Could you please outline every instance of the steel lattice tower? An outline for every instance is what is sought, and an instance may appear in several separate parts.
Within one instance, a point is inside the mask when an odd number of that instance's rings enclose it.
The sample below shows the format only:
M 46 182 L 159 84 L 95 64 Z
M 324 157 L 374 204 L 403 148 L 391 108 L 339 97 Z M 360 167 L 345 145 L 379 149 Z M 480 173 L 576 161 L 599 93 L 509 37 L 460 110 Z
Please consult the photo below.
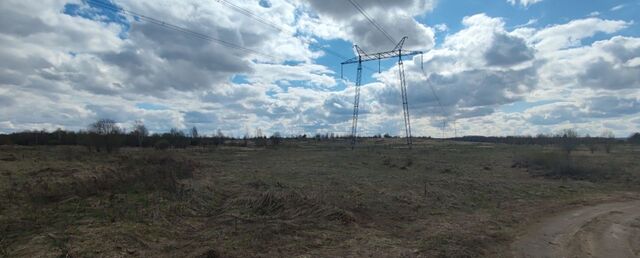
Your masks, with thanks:
M 357 63 L 357 72 L 355 90 L 354 105 L 352 121 L 351 140 L 352 150 L 355 146 L 357 138 L 357 131 L 359 108 L 360 90 L 362 75 L 362 66 L 364 62 L 373 61 L 377 60 L 379 65 L 379 73 L 380 71 L 380 60 L 398 57 L 398 63 L 400 86 L 402 98 L 404 121 L 407 144 L 411 149 L 412 145 L 411 127 L 407 91 L 403 60 L 403 56 L 409 57 L 424 53 L 421 51 L 413 51 L 403 50 L 402 48 L 405 41 L 408 37 L 404 36 L 401 40 L 395 47 L 394 49 L 390 51 L 368 54 L 356 45 L 354 47 L 359 55 L 341 63 L 341 65 Z

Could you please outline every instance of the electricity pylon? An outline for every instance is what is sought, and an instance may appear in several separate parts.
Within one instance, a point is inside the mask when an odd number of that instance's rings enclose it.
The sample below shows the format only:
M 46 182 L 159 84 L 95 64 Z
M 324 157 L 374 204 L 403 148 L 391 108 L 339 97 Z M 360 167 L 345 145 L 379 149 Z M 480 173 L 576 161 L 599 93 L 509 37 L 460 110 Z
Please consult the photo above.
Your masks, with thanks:
M 357 137 L 357 129 L 359 108 L 360 90 L 362 75 L 362 66 L 363 62 L 373 61 L 378 60 L 379 68 L 378 72 L 380 72 L 380 61 L 384 59 L 394 58 L 398 58 L 399 77 L 403 108 L 405 131 L 408 148 L 412 148 L 411 127 L 406 84 L 403 61 L 403 57 L 409 57 L 424 53 L 421 51 L 415 51 L 403 50 L 402 48 L 405 41 L 408 37 L 404 36 L 392 51 L 380 52 L 372 54 L 368 54 L 355 44 L 354 47 L 358 55 L 341 63 L 341 72 L 344 65 L 357 63 L 357 73 L 355 89 L 354 105 L 352 122 L 351 139 L 352 150 L 355 146 Z

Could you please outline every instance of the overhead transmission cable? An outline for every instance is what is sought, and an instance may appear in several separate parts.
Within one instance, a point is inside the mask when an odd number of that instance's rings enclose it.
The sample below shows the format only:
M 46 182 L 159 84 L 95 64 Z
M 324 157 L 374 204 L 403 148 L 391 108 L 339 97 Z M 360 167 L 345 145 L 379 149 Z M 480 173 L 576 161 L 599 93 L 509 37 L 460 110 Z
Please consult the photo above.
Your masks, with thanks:
M 378 30 L 393 44 L 397 43 L 396 42 L 390 35 L 390 34 L 385 31 L 382 26 L 381 26 L 372 18 L 367 14 L 365 10 L 361 7 L 359 3 L 356 2 L 356 0 L 349 0 L 349 1 L 366 19 Z
M 271 27 L 279 31 L 280 31 L 284 30 L 279 26 L 273 23 L 263 19 L 257 15 L 250 11 L 228 1 L 222 0 L 215 0 L 218 2 L 228 6 L 232 8 L 246 16 L 250 17 L 259 22 L 263 24 Z
M 244 8 L 225 0 L 216 0 L 216 1 L 229 7 L 248 17 L 253 19 L 257 21 L 274 29 L 279 32 L 287 32 L 286 29 L 272 22 L 266 20 L 257 15 L 248 9 Z M 324 51 L 342 59 L 348 59 L 342 55 L 331 50 L 323 46 L 313 42 L 307 39 L 296 37 L 301 40 L 310 45 L 323 49 Z
M 430 79 L 430 75 L 429 77 L 422 66 L 422 69 L 421 69 L 426 79 L 427 85 L 428 85 L 438 104 L 442 113 L 444 119 L 445 117 L 446 119 L 446 112 L 433 86 Z M 455 118 L 455 114 L 454 113 L 453 124 L 453 125 L 455 133 L 455 137 L 457 137 L 457 131 Z M 444 125 L 443 127 L 443 133 L 444 131 Z
M 111 11 L 117 13 L 121 13 L 132 17 L 136 19 L 142 20 L 165 28 L 171 30 L 183 33 L 192 37 L 207 41 L 216 43 L 227 47 L 249 52 L 260 55 L 266 57 L 277 59 L 275 56 L 241 46 L 237 44 L 220 39 L 176 25 L 145 15 L 129 10 L 119 7 L 115 6 L 111 3 L 109 3 L 99 0 L 85 0 L 83 1 L 100 7 Z
M 246 16 L 274 29 L 279 32 L 288 32 L 288 29 L 284 28 L 279 25 L 264 19 L 250 10 L 237 5 L 226 0 L 216 0 L 216 1 L 233 9 Z M 307 39 L 300 37 L 296 37 L 305 43 L 311 46 L 317 47 L 317 48 L 321 49 L 327 53 L 344 60 L 348 58 L 324 46 Z M 365 68 L 373 72 L 377 71 L 367 66 L 362 66 Z

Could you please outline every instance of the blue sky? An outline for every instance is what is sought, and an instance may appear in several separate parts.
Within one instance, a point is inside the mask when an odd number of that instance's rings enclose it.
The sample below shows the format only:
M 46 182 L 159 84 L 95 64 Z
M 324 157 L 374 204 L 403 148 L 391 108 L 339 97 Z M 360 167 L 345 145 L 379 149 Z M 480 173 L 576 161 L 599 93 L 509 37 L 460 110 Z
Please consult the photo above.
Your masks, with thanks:
M 357 44 L 368 52 L 391 50 L 394 46 L 355 9 L 344 0 L 245 0 L 232 3 L 255 15 L 251 17 L 220 1 L 191 0 L 185 1 L 113 0 L 107 5 L 133 11 L 268 55 L 263 56 L 227 47 L 108 10 L 99 5 L 73 0 L 52 0 L 21 5 L 3 0 L 1 14 L 10 25 L 1 30 L 3 45 L 11 46 L 0 51 L 0 102 L 7 107 L 0 113 L 0 132 L 61 128 L 79 130 L 99 118 L 113 118 L 126 129 L 138 121 L 146 123 L 151 131 L 162 132 L 171 128 L 186 129 L 196 125 L 204 134 L 220 130 L 231 135 L 239 136 L 260 130 L 268 134 L 278 131 L 284 134 L 349 133 L 356 65 L 345 65 L 342 79 L 340 63 L 344 60 L 331 54 L 354 57 L 353 45 Z M 418 57 L 405 59 L 411 113 L 416 135 L 440 136 L 443 122 L 445 133 L 494 135 L 552 133 L 569 127 L 593 135 L 609 130 L 622 137 L 640 129 L 640 28 L 637 21 L 640 5 L 638 1 L 515 0 L 493 1 L 461 0 L 401 0 L 395 1 L 359 0 L 365 11 L 396 40 L 408 35 L 407 49 L 424 51 L 424 74 Z M 402 120 L 396 61 L 382 61 L 379 74 L 377 62 L 366 63 L 363 76 L 360 134 L 402 133 Z M 34 105 L 25 106 L 18 98 L 31 98 Z

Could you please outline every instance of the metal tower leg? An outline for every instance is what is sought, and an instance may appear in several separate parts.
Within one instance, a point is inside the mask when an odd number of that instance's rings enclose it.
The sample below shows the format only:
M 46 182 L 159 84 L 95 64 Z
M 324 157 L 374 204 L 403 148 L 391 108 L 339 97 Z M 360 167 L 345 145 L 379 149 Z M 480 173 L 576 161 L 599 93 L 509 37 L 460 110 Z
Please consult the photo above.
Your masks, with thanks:
M 412 148 L 412 142 L 411 127 L 409 110 L 406 84 L 403 61 L 400 54 L 398 65 L 399 69 L 400 85 L 403 105 L 403 109 L 405 128 L 405 132 L 406 136 L 407 144 L 410 149 Z
M 359 109 L 360 88 L 361 84 L 362 70 L 362 62 L 360 61 L 358 62 L 357 75 L 355 89 L 354 106 L 352 122 L 352 126 L 351 137 L 352 135 L 351 146 L 353 150 L 354 148 L 356 143 L 357 135 L 357 128 Z

